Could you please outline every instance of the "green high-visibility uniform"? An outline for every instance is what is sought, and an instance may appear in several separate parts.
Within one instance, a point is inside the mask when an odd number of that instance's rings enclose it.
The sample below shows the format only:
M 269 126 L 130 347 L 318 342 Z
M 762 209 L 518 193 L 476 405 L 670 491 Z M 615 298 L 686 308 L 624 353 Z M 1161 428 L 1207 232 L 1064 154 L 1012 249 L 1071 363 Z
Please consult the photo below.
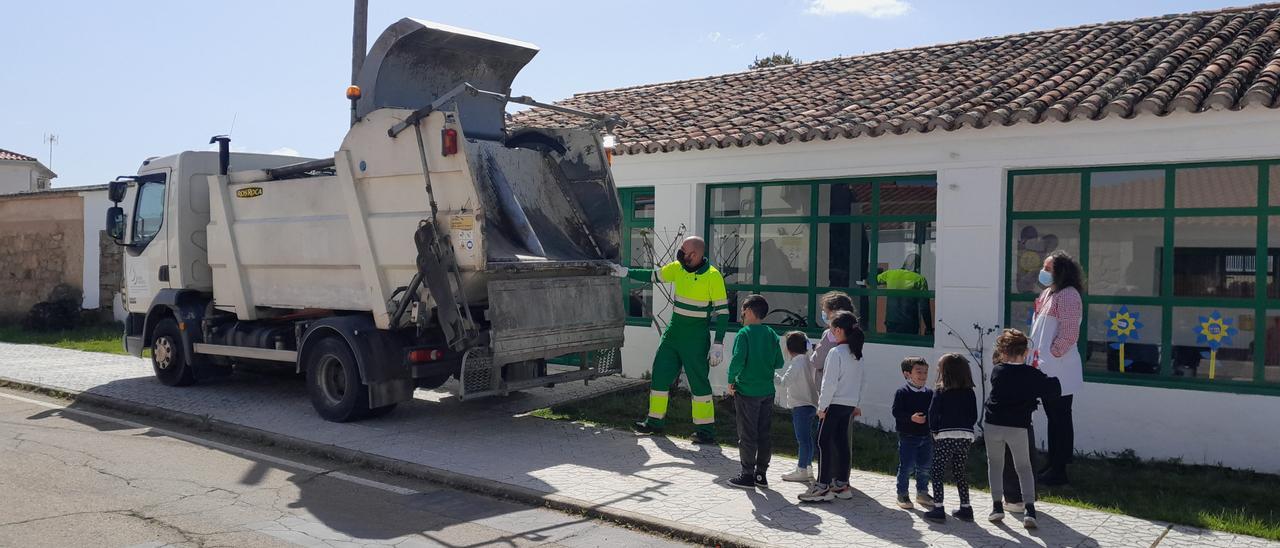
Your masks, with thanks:
M 647 424 L 656 429 L 662 429 L 668 406 L 670 389 L 682 369 L 685 371 L 692 397 L 692 419 L 698 430 L 708 436 L 714 435 L 714 407 L 709 376 L 708 352 L 710 348 L 712 321 L 715 321 L 715 343 L 722 344 L 729 311 L 724 279 L 720 272 L 707 262 L 695 272 L 687 272 L 679 262 L 673 262 L 657 270 L 645 269 L 631 269 L 627 276 L 635 281 L 673 284 L 675 299 L 671 320 L 663 335 L 653 363 Z
M 932 315 L 928 298 L 892 296 L 886 300 L 886 317 L 884 321 L 888 333 L 919 334 L 922 320 L 926 330 L 932 330 Z M 884 289 L 925 291 L 929 289 L 927 279 L 917 272 L 904 269 L 895 269 L 880 273 L 877 277 L 877 281 Z

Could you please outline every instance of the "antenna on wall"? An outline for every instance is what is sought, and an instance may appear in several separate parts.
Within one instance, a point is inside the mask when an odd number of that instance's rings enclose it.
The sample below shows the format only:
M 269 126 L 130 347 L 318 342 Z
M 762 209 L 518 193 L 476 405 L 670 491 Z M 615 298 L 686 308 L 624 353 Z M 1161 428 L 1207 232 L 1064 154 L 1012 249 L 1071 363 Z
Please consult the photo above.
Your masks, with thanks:
M 53 167 L 53 148 L 55 144 L 57 144 L 59 139 L 57 135 L 52 133 L 46 133 L 43 138 L 43 142 L 49 145 L 48 166 L 47 166 L 51 171 Z

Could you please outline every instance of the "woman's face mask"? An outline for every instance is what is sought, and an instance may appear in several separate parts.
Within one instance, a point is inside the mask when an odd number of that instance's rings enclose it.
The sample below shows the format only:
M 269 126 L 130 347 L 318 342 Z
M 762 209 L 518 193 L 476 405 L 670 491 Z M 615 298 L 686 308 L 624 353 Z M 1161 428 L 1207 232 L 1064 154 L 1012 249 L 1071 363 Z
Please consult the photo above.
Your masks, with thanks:
M 823 325 L 829 325 L 829 318 L 827 312 L 824 310 L 822 310 L 820 316 L 821 321 Z
M 1047 287 L 1051 286 L 1053 282 L 1053 276 L 1051 272 L 1042 269 L 1039 273 L 1038 278 L 1039 283 L 1044 286 Z

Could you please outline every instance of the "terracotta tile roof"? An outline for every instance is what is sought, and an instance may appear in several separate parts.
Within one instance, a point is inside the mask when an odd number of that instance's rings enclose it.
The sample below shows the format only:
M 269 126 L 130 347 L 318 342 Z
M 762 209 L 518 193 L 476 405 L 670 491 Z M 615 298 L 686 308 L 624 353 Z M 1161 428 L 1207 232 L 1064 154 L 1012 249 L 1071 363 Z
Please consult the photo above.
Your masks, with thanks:
M 3 149 L 0 149 L 0 160 L 21 161 L 29 161 L 34 162 L 38 160 L 36 158 L 17 153 Z
M 1256 107 L 1280 108 L 1280 3 L 1076 27 L 849 57 L 681 81 L 578 94 L 558 104 L 591 111 L 621 114 L 631 125 L 617 131 L 616 154 L 636 154 L 896 134 L 1056 120 L 1065 121 Z M 579 121 L 554 112 L 537 109 L 516 114 L 512 125 L 573 125 Z

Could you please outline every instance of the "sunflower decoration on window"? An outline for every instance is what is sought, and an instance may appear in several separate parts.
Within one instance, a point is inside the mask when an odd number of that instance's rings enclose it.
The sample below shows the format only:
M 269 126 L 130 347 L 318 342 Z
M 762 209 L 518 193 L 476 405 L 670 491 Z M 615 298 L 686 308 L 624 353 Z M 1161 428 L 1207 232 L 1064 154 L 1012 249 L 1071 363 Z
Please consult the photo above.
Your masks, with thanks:
M 1123 305 L 1117 310 L 1108 310 L 1109 321 L 1108 334 L 1116 339 L 1116 343 L 1111 343 L 1110 347 L 1118 350 L 1119 369 L 1122 373 L 1126 371 L 1127 366 L 1132 364 L 1132 360 L 1125 360 L 1125 343 L 1130 340 L 1139 340 L 1139 334 L 1144 325 L 1139 321 L 1140 315 L 1138 311 L 1131 311 Z
M 1203 344 L 1208 346 L 1209 352 L 1201 354 L 1209 359 L 1209 378 L 1214 380 L 1216 372 L 1216 353 L 1222 346 L 1231 344 L 1231 338 L 1238 333 L 1232 318 L 1222 316 L 1219 311 L 1215 310 L 1208 317 L 1202 316 L 1198 318 L 1199 323 L 1196 328 L 1197 336 L 1197 344 Z

